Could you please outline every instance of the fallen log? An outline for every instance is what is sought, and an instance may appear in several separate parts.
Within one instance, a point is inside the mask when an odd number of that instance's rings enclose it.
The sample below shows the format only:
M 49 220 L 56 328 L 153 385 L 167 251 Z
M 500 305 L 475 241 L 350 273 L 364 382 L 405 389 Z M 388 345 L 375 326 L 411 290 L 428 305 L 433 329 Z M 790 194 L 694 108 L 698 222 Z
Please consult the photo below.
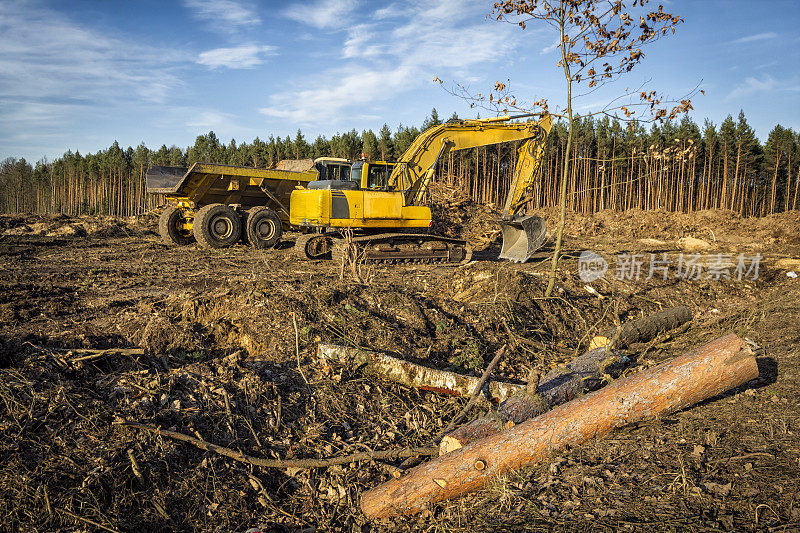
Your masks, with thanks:
M 497 434 L 474 442 L 413 469 L 401 478 L 388 481 L 362 494 L 361 509 L 368 518 L 373 519 L 420 512 L 429 504 L 457 497 L 482 487 L 491 479 L 508 471 L 532 465 L 547 458 L 553 452 L 606 434 L 615 428 L 670 413 L 700 402 L 758 377 L 756 359 L 747 343 L 733 333 L 698 348 L 694 351 L 652 368 L 618 380 L 599 390 L 562 405 L 540 416 Z
M 403 385 L 429 391 L 465 397 L 471 397 L 481 378 L 430 368 L 378 352 L 361 349 L 321 343 L 318 347 L 318 357 L 325 360 L 333 360 L 348 365 L 359 367 L 366 373 L 376 375 Z M 494 381 L 490 381 L 485 389 L 489 396 L 498 401 L 503 401 L 516 392 L 525 389 L 525 385 Z
M 675 328 L 691 320 L 691 313 L 687 307 L 681 306 L 662 311 L 651 316 L 638 319 L 609 330 L 593 339 L 589 351 L 574 359 L 567 365 L 553 369 L 540 379 L 538 385 L 517 392 L 499 405 L 496 412 L 486 420 L 479 418 L 444 436 L 440 442 L 440 455 L 451 452 L 473 441 L 540 415 L 554 407 L 572 400 L 585 392 L 598 388 L 604 378 L 617 376 L 624 368 L 628 361 L 626 357 L 610 350 L 612 344 L 616 346 L 627 345 L 636 342 L 645 342 L 657 337 L 661 333 Z
M 590 344 L 590 349 L 611 346 L 621 348 L 636 343 L 649 341 L 655 338 L 660 334 L 676 328 L 692 319 L 691 311 L 685 305 L 663 310 L 650 316 L 633 320 L 614 328 L 609 329 L 594 337 Z
M 609 374 L 618 375 L 627 363 L 627 358 L 601 347 L 593 349 L 578 357 L 565 366 L 556 368 L 547 373 L 540 381 L 537 387 L 529 387 L 532 391 L 520 391 L 499 404 L 497 411 L 485 418 L 495 419 L 495 423 L 479 418 L 444 436 L 440 443 L 440 455 L 451 452 L 478 438 L 488 436 L 493 428 L 495 433 L 540 415 L 558 405 L 568 402 L 582 394 L 586 390 L 593 390 L 599 387 L 604 376 Z

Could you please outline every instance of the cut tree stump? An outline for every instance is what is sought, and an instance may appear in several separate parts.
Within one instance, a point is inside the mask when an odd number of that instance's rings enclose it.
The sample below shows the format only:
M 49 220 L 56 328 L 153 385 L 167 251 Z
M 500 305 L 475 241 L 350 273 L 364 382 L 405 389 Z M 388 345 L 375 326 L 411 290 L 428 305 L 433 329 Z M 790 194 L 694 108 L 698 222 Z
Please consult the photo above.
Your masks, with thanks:
M 318 355 L 321 359 L 337 361 L 343 364 L 359 367 L 366 373 L 376 375 L 388 380 L 407 386 L 434 392 L 470 398 L 481 378 L 427 367 L 378 352 L 329 344 L 318 344 Z M 485 388 L 490 397 L 498 401 L 503 401 L 518 391 L 526 390 L 524 385 L 501 382 L 492 380 Z
M 432 503 L 454 498 L 483 487 L 488 481 L 511 470 L 533 465 L 567 446 L 574 446 L 608 433 L 614 428 L 671 413 L 717 395 L 758 377 L 758 368 L 754 354 L 745 342 L 733 333 L 699 347 L 694 351 L 652 368 L 618 380 L 599 390 L 562 405 L 538 417 L 491 436 L 476 441 L 413 469 L 401 478 L 388 481 L 364 493 L 361 502 L 362 511 L 368 518 L 373 519 L 420 512 Z

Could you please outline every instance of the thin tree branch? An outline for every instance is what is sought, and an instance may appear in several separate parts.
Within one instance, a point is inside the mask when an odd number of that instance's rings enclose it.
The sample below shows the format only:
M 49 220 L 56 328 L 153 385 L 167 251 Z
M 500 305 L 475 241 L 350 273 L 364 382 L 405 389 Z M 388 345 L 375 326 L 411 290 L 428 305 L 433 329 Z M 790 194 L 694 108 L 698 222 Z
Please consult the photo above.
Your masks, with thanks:
M 198 448 L 225 456 L 236 461 L 267 468 L 321 468 L 361 461 L 382 460 L 390 460 L 421 456 L 433 456 L 438 455 L 438 447 L 412 447 L 378 451 L 371 451 L 319 459 L 288 459 L 282 460 L 268 459 L 250 456 L 238 451 L 211 443 L 179 432 L 163 429 L 159 427 L 127 421 L 121 421 L 114 424 L 146 430 L 160 435 L 191 444 Z

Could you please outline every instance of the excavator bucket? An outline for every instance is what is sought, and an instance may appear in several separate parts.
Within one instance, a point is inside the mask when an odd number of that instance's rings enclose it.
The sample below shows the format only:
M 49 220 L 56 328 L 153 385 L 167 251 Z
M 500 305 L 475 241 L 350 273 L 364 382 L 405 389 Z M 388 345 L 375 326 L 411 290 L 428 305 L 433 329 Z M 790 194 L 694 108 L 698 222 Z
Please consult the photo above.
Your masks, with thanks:
M 512 218 L 501 222 L 501 226 L 503 239 L 501 252 L 499 258 L 522 263 L 530 259 L 533 253 L 543 245 L 546 237 L 546 223 L 544 219 L 538 216 L 533 215 Z

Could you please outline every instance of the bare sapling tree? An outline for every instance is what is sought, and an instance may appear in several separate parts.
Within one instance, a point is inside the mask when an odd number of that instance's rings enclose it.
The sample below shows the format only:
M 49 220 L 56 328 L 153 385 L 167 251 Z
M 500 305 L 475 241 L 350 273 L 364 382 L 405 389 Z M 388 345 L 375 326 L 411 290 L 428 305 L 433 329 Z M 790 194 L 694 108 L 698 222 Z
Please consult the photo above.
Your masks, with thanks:
M 346 272 L 349 272 L 351 280 L 360 285 L 367 285 L 373 280 L 375 272 L 372 266 L 367 263 L 366 251 L 360 249 L 353 239 L 354 235 L 352 228 L 347 227 L 343 231 L 343 240 L 337 246 L 341 247 L 340 272 L 340 280 L 344 281 Z
M 554 287 L 558 263 L 562 249 L 565 222 L 574 126 L 573 99 L 588 94 L 628 73 L 645 58 L 643 47 L 665 37 L 674 34 L 677 26 L 684 21 L 680 16 L 665 12 L 659 4 L 657 11 L 647 8 L 648 0 L 634 0 L 629 6 L 621 0 L 506 0 L 494 4 L 492 14 L 497 20 L 515 24 L 523 30 L 533 27 L 548 27 L 557 34 L 560 58 L 556 65 L 563 73 L 566 84 L 566 95 L 563 113 L 553 115 L 567 120 L 568 132 L 559 193 L 559 217 L 550 272 L 545 296 L 550 297 Z M 692 109 L 690 97 L 695 91 L 680 100 L 668 99 L 656 91 L 645 91 L 640 88 L 635 91 L 626 90 L 601 110 L 587 115 L 604 114 L 628 123 L 669 120 Z M 519 102 L 505 83 L 497 82 L 489 94 L 472 96 L 464 86 L 458 86 L 457 93 L 474 102 L 470 105 L 490 106 L 496 110 L 514 109 L 529 112 L 539 109 L 548 112 L 548 102 L 542 98 L 528 105 Z M 573 95 L 573 86 L 580 83 L 588 83 L 588 91 L 582 95 Z M 636 117 L 637 108 L 645 108 L 647 112 Z

